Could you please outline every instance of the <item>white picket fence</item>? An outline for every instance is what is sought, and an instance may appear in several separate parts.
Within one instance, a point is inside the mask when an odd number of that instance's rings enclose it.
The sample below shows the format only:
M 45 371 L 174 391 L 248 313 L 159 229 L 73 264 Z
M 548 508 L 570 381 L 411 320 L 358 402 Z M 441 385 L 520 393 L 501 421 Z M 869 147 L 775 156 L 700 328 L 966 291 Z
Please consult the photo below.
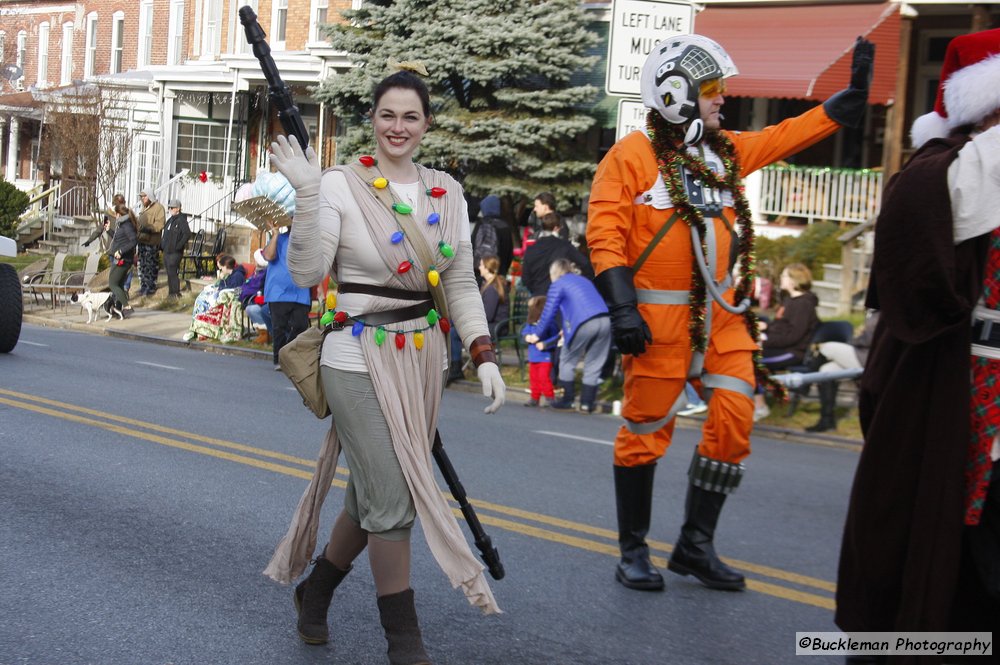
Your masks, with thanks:
M 758 192 L 748 192 L 748 197 L 756 201 L 757 209 L 753 212 L 782 221 L 788 218 L 801 218 L 810 223 L 820 220 L 862 223 L 876 215 L 880 209 L 882 190 L 882 172 L 870 169 L 846 169 L 823 167 L 772 166 L 761 169 L 759 178 L 752 179 L 760 186 Z

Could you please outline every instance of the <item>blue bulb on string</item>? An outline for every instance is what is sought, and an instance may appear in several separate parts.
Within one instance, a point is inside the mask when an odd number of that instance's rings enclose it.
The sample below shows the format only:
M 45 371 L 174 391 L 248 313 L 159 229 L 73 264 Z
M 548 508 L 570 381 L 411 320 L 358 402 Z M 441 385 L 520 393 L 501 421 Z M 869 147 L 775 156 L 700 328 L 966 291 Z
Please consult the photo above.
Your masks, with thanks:
M 427 223 L 431 225 L 436 225 L 440 220 L 440 215 L 436 212 L 432 212 L 427 219 Z
M 352 335 L 356 337 L 361 335 L 363 331 L 365 326 L 363 322 L 358 321 L 353 324 L 352 329 Z
M 404 233 L 401 231 L 397 231 L 392 234 L 391 239 L 392 244 L 398 244 L 402 241 L 404 237 Z

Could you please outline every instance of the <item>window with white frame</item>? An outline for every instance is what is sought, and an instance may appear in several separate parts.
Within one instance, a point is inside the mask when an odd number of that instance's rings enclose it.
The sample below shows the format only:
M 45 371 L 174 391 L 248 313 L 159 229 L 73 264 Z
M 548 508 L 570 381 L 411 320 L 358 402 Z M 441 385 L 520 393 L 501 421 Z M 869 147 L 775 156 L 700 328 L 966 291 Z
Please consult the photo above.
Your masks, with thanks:
M 251 52 L 251 48 L 245 38 L 245 33 L 241 25 L 237 30 L 234 52 L 238 54 L 245 54 Z M 243 0 L 240 6 L 249 6 L 256 14 L 258 10 L 258 0 Z
M 6 40 L 6 32 L 0 29 L 0 62 L 4 62 L 5 58 Z
M 50 26 L 48 22 L 43 22 L 39 25 L 38 32 L 37 79 L 36 79 L 38 87 L 44 87 L 47 82 L 47 78 L 46 74 L 48 66 L 48 57 Z
M 324 41 L 324 37 L 321 31 L 320 27 L 328 22 L 328 16 L 329 0 L 312 0 L 312 9 L 311 13 L 312 19 L 310 22 L 310 31 L 309 42 L 315 42 Z
M 138 40 L 138 46 L 136 62 L 137 68 L 142 68 L 152 64 L 153 18 L 153 0 L 142 0 L 139 9 Z
M 214 59 L 219 53 L 221 48 L 222 16 L 222 0 L 205 0 L 204 7 L 204 16 L 202 22 L 201 59 Z
M 284 50 L 286 41 L 288 10 L 288 0 L 273 0 L 271 32 L 270 34 L 271 48 L 278 50 Z
M 219 122 L 186 120 L 177 121 L 176 140 L 177 145 L 174 170 L 179 171 L 186 168 L 192 173 L 208 172 L 216 176 L 222 176 L 226 164 L 228 164 L 228 175 L 234 176 L 236 171 L 237 151 L 237 140 L 230 139 L 228 163 L 226 157 L 226 143 L 228 124 Z
M 73 67 L 73 31 L 74 27 L 72 22 L 65 22 L 62 27 L 62 42 L 60 74 L 60 85 L 66 85 L 70 83 L 72 79 Z
M 118 11 L 113 14 L 112 23 L 110 73 L 114 74 L 123 72 L 124 23 L 125 19 L 123 11 Z
M 22 73 L 21 77 L 16 82 L 15 86 L 18 90 L 22 90 L 24 86 L 24 66 L 26 61 L 27 41 L 27 32 L 22 30 L 17 34 L 16 53 L 16 57 L 15 64 L 21 69 Z
M 361 8 L 363 4 L 363 0 L 352 0 L 352 9 L 356 10 Z
M 95 72 L 96 62 L 98 15 L 96 12 L 92 12 L 87 15 L 86 20 L 85 47 L 84 78 L 88 78 L 93 76 Z
M 167 65 L 174 65 L 181 64 L 185 58 L 185 54 L 183 49 L 184 37 L 183 23 L 184 19 L 184 0 L 171 0 L 169 14 Z

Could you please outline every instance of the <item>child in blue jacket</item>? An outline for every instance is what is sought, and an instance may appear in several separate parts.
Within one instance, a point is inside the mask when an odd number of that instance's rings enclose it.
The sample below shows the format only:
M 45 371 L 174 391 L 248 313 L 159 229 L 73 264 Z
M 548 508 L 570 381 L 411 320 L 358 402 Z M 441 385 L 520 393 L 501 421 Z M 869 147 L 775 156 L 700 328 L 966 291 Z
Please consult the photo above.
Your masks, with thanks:
M 540 398 L 544 395 L 550 403 L 554 398 L 554 389 L 551 378 L 552 358 L 552 349 L 556 347 L 559 341 L 558 331 L 554 336 L 528 345 L 529 381 L 531 399 L 524 405 L 528 407 L 536 407 L 540 405 Z M 544 297 L 531 298 L 527 320 L 520 333 L 523 339 L 529 335 L 538 335 L 539 331 L 536 325 L 544 306 L 545 301 Z

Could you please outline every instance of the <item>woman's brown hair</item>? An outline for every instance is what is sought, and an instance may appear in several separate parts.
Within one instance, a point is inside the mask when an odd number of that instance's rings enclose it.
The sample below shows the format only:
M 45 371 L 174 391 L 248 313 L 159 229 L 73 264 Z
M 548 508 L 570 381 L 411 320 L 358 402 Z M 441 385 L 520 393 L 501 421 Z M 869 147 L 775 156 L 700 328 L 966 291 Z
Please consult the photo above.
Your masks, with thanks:
M 500 262 L 498 257 L 494 255 L 488 255 L 481 258 L 482 265 L 494 275 L 482 286 L 481 291 L 482 292 L 491 287 L 496 289 L 499 296 L 500 302 L 506 302 L 506 289 L 505 278 L 499 274 Z

